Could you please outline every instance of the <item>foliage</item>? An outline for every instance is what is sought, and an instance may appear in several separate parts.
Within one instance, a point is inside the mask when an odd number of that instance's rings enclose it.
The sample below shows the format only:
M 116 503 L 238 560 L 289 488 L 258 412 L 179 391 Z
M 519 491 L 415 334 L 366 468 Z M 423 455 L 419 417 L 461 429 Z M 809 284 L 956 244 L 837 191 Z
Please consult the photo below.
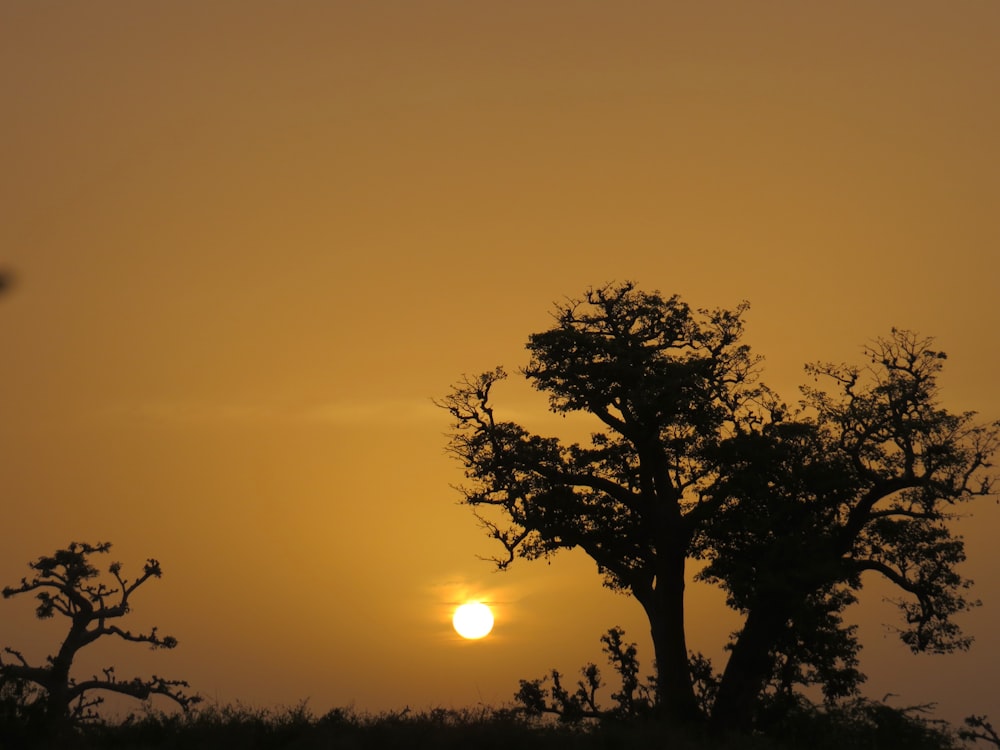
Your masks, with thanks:
M 44 693 L 31 681 L 8 678 L 0 678 L 0 748 L 30 746 L 38 743 L 45 723 L 44 702 L 40 699 Z
M 716 699 L 722 675 L 716 672 L 711 659 L 698 652 L 691 652 L 689 656 L 690 672 L 696 697 L 701 715 L 709 716 Z
M 767 734 L 780 739 L 782 744 L 791 747 L 832 748 L 850 748 L 854 750 L 882 750 L 886 748 L 911 748 L 915 750 L 953 750 L 957 747 L 955 734 L 945 721 L 931 719 L 928 715 L 933 706 L 925 705 L 898 708 L 864 698 L 857 698 L 837 705 L 815 706 L 801 699 L 793 710 L 782 710 L 773 724 L 763 727 Z
M 766 424 L 759 431 L 728 442 L 721 451 L 731 470 L 712 491 L 727 499 L 705 527 L 700 551 L 709 562 L 701 575 L 726 589 L 729 604 L 746 615 L 744 627 L 736 636 L 714 711 L 728 723 L 748 723 L 755 697 L 767 683 L 787 693 L 794 684 L 821 683 L 828 701 L 855 695 L 863 676 L 857 669 L 859 648 L 853 626 L 843 624 L 843 610 L 852 603 L 866 573 L 877 573 L 896 587 L 904 625 L 897 632 L 910 650 L 942 653 L 970 647 L 971 638 L 963 634 L 954 616 L 979 604 L 964 594 L 971 585 L 956 569 L 965 559 L 963 541 L 951 529 L 955 505 L 991 491 L 990 477 L 983 474 L 998 443 L 998 424 L 978 425 L 973 413 L 953 414 L 939 406 L 937 379 L 945 357 L 925 338 L 895 328 L 888 338 L 877 339 L 865 349 L 868 367 L 817 365 L 806 368 L 817 379 L 832 383 L 832 393 L 817 387 L 804 387 L 802 407 L 794 418 Z
M 490 535 L 501 543 L 506 554 L 495 561 L 502 570 L 517 556 L 532 559 L 579 546 L 595 560 L 607 586 L 636 597 L 650 620 L 658 674 L 656 699 L 663 710 L 680 719 L 698 712 L 690 678 L 683 620 L 685 568 L 697 530 L 723 501 L 706 493 L 718 481 L 720 466 L 715 459 L 720 442 L 766 419 L 774 404 L 768 392 L 756 383 L 758 361 L 740 341 L 745 304 L 733 310 L 694 311 L 676 296 L 667 298 L 626 285 L 598 288 L 557 308 L 555 327 L 529 338 L 530 361 L 523 374 L 547 396 L 554 413 L 588 412 L 601 427 L 586 446 L 534 434 L 515 423 L 496 419 L 490 398 L 493 386 L 507 376 L 501 368 L 461 382 L 441 404 L 455 420 L 450 449 L 464 464 L 470 484 L 461 490 Z M 482 511 L 498 510 L 500 520 Z
M 463 463 L 468 483 L 460 489 L 486 530 L 505 550 L 494 562 L 503 570 L 517 557 L 533 559 L 578 546 L 594 559 L 608 587 L 635 596 L 649 618 L 657 673 L 657 706 L 678 720 L 698 715 L 709 702 L 697 699 L 684 630 L 685 563 L 695 557 L 705 561 L 702 578 L 724 588 L 729 605 L 744 615 L 743 627 L 734 635 L 726 668 L 712 694 L 713 721 L 748 727 L 763 694 L 793 701 L 795 688 L 818 683 L 831 703 L 855 696 L 862 681 L 855 628 L 843 618 L 868 572 L 882 576 L 899 590 L 900 638 L 914 651 L 948 652 L 971 644 L 954 617 L 977 604 L 966 593 L 970 584 L 959 572 L 965 548 L 950 526 L 956 504 L 991 492 L 988 463 L 997 446 L 1000 424 L 978 425 L 972 412 L 953 414 L 940 406 L 937 380 L 945 357 L 928 339 L 897 329 L 866 347 L 866 367 L 824 364 L 806 367 L 818 385 L 803 388 L 799 409 L 788 409 L 758 378 L 760 359 L 741 341 L 745 303 L 732 310 L 694 311 L 678 298 L 643 292 L 628 283 L 596 289 L 557 307 L 554 326 L 529 337 L 526 379 L 547 395 L 554 413 L 590 413 L 599 427 L 586 445 L 545 437 L 496 416 L 492 400 L 494 386 L 507 376 L 501 368 L 461 381 L 441 403 L 454 419 L 449 450 Z M 585 673 L 582 685 L 564 698 L 590 712 L 591 677 Z M 564 688 L 553 678 L 556 702 Z
M 205 705 L 184 713 L 164 713 L 149 709 L 117 723 L 93 723 L 81 727 L 69 743 L 20 744 L 15 747 L 84 750 L 213 750 L 232 747 L 244 750 L 360 750 L 402 747 L 417 749 L 452 750 L 474 747 L 484 750 L 508 750 L 513 747 L 529 750 L 605 750 L 634 747 L 669 747 L 678 750 L 798 750 L 804 746 L 816 750 L 959 750 L 949 728 L 926 717 L 925 707 L 897 708 L 869 701 L 854 701 L 841 707 L 819 707 L 803 702 L 764 731 L 749 736 L 712 732 L 705 727 L 680 726 L 648 717 L 589 723 L 551 722 L 511 708 L 433 709 L 414 711 L 407 708 L 375 714 L 359 713 L 349 708 L 336 708 L 316 717 L 304 702 L 290 708 L 264 709 L 240 705 Z
M 512 747 L 541 750 L 556 747 L 582 750 L 601 746 L 586 732 L 564 725 L 547 725 L 531 720 L 522 713 L 502 708 L 453 709 L 437 708 L 415 712 L 407 708 L 375 714 L 359 713 L 347 708 L 337 708 L 317 717 L 302 703 L 292 708 L 272 710 L 242 706 L 210 706 L 181 715 L 156 713 L 135 716 L 123 724 L 88 728 L 89 747 L 161 750 L 193 750 L 238 747 L 242 750 L 275 750 L 287 748 L 348 748 L 352 750 L 392 747 L 448 749 L 475 747 L 485 749 L 507 750 Z
M 983 740 L 1000 748 L 1000 736 L 991 723 L 986 715 L 969 715 L 964 721 L 966 727 L 959 730 L 958 734 L 961 739 L 974 741 Z
M 598 667 L 591 662 L 581 669 L 582 679 L 578 680 L 573 693 L 562 685 L 562 675 L 553 668 L 548 676 L 533 680 L 521 680 L 519 689 L 514 698 L 529 715 L 553 714 L 566 723 L 578 722 L 584 719 L 627 719 L 650 715 L 654 702 L 654 678 L 650 678 L 644 683 L 640 683 L 636 644 L 623 642 L 624 630 L 615 626 L 600 638 L 609 663 L 621 679 L 621 688 L 610 696 L 615 702 L 614 708 L 600 708 L 597 703 L 597 691 L 604 687 Z M 551 687 L 544 686 L 551 678 Z
M 518 555 L 531 559 L 579 546 L 596 558 L 609 588 L 641 594 L 652 587 L 657 557 L 648 523 L 649 504 L 658 500 L 679 519 L 702 499 L 698 492 L 709 480 L 715 468 L 703 460 L 705 448 L 734 421 L 757 418 L 740 410 L 763 392 L 754 388 L 756 359 L 739 343 L 744 308 L 695 313 L 677 298 L 637 292 L 631 285 L 589 291 L 584 301 L 572 301 L 557 309 L 557 324 L 552 330 L 532 335 L 527 346 L 532 358 L 524 373 L 536 388 L 547 393 L 553 412 L 590 411 L 606 429 L 593 435 L 589 447 L 534 435 L 513 422 L 496 422 L 490 400 L 492 387 L 507 376 L 502 368 L 462 381 L 441 404 L 456 419 L 450 449 L 464 464 L 473 485 L 462 489 L 469 505 L 499 508 L 512 524 L 504 530 L 482 517 L 484 525 L 505 549 L 506 557 L 494 560 L 503 569 Z
M 546 677 L 533 680 L 521 680 L 519 689 L 513 698 L 529 716 L 554 715 L 562 722 L 575 723 L 587 719 L 623 721 L 648 718 L 654 716 L 656 675 L 650 675 L 640 682 L 638 654 L 635 643 L 627 643 L 623 640 L 624 630 L 616 626 L 600 637 L 608 662 L 620 678 L 621 688 L 609 695 L 615 704 L 608 709 L 597 705 L 597 692 L 607 686 L 602 681 L 599 669 L 591 662 L 580 670 L 582 678 L 577 682 L 575 691 L 571 693 L 562 685 L 562 674 L 553 668 Z M 721 676 L 714 671 L 711 660 L 699 653 L 691 653 L 690 668 L 697 701 L 704 715 L 709 714 Z M 552 687 L 545 687 L 550 679 Z
M 828 700 L 818 707 L 798 692 L 772 689 L 759 700 L 755 735 L 749 736 L 717 727 L 711 732 L 684 733 L 685 740 L 705 748 L 724 746 L 731 740 L 736 747 L 751 747 L 754 739 L 766 748 L 791 748 L 879 750 L 902 748 L 909 750 L 955 750 L 957 739 L 980 739 L 999 744 L 1000 739 L 985 717 L 973 716 L 966 719 L 967 728 L 955 732 L 946 722 L 929 717 L 934 705 L 897 707 L 858 696 L 839 701 Z M 671 725 L 653 721 L 651 684 L 640 686 L 640 699 L 632 702 L 622 699 L 627 690 L 610 695 L 617 705 L 606 710 L 598 706 L 594 695 L 605 686 L 596 667 L 590 663 L 580 670 L 582 677 L 573 693 L 563 687 L 561 674 L 555 669 L 545 678 L 522 682 L 514 699 L 528 717 L 556 716 L 560 724 L 584 727 L 597 734 L 611 727 L 624 726 L 633 732 L 655 727 L 661 730 Z M 635 685 L 634 678 L 638 671 L 635 644 L 623 644 L 623 630 L 616 627 L 601 638 L 608 659 L 625 684 Z M 721 677 L 713 671 L 711 662 L 701 654 L 691 654 L 691 661 L 701 703 L 708 714 Z
M 100 580 L 98 569 L 91 563 L 90 556 L 109 553 L 110 543 L 89 544 L 73 542 L 68 547 L 30 563 L 34 576 L 22 579 L 19 585 L 2 589 L 4 598 L 36 591 L 36 615 L 43 620 L 59 614 L 69 619 L 69 630 L 55 655 L 48 656 L 43 666 L 32 666 L 20 651 L 7 647 L 3 652 L 14 659 L 0 660 L 0 681 L 7 689 L 20 691 L 23 706 L 42 711 L 48 724 L 56 724 L 67 720 L 78 724 L 97 721 L 96 709 L 105 699 L 97 693 L 115 693 L 145 700 L 154 695 L 165 696 L 186 710 L 201 699 L 183 692 L 187 682 L 154 676 L 148 679 L 135 678 L 125 681 L 117 678 L 114 667 L 102 669 L 103 676 L 77 681 L 70 673 L 75 658 L 80 650 L 104 637 L 113 637 L 132 642 L 149 644 L 153 648 L 173 649 L 178 641 L 171 636 L 160 636 L 154 626 L 148 633 L 134 633 L 112 623 L 129 613 L 131 595 L 149 580 L 163 575 L 157 560 L 147 560 L 141 575 L 131 581 L 122 576 L 120 563 L 114 562 L 107 568 L 113 583 Z M 42 695 L 31 689 L 30 684 L 41 689 Z

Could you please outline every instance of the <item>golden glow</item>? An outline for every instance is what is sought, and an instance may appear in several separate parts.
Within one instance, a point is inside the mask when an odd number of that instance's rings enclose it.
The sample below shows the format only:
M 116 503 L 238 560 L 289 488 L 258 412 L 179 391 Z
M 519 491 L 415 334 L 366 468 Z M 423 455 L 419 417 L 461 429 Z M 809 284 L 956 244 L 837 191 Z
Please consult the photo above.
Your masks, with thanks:
M 494 617 L 492 611 L 487 605 L 477 601 L 465 603 L 456 609 L 453 618 L 453 626 L 458 634 L 467 639 L 480 639 L 491 633 L 494 623 Z
M 138 592 L 133 630 L 156 626 L 181 641 L 174 651 L 117 649 L 107 658 L 131 674 L 184 678 L 195 692 L 264 707 L 295 705 L 307 696 L 316 711 L 347 705 L 375 713 L 410 706 L 503 704 L 523 678 L 603 660 L 599 636 L 617 624 L 637 643 L 644 675 L 651 671 L 650 625 L 637 601 L 604 588 L 593 561 L 577 548 L 543 561 L 516 560 L 500 578 L 480 558 L 504 553 L 450 487 L 463 481 L 461 466 L 444 450 L 452 419 L 432 405 L 461 377 L 504 364 L 512 375 L 495 394 L 497 418 L 586 445 L 593 425 L 548 413 L 546 397 L 514 372 L 527 364 L 526 337 L 551 327 L 553 303 L 603 283 L 629 279 L 700 308 L 751 301 L 746 340 L 766 359 L 763 381 L 794 405 L 806 361 L 857 362 L 861 344 L 896 325 L 931 335 L 948 355 L 943 405 L 1000 419 L 997 286 L 1000 239 L 1000 46 L 1000 2 L 787 3 L 779 18 L 749 3 L 480 2 L 144 3 L 0 3 L 0 164 L 0 264 L 16 282 L 0 296 L 0 458 L 9 533 L 0 547 L 0 587 L 17 583 L 33 559 L 71 541 L 108 541 L 127 572 L 152 555 L 163 563 L 163 579 Z M 897 614 L 868 583 L 857 611 L 867 694 L 899 693 L 899 706 L 938 701 L 939 715 L 956 720 L 992 709 L 982 689 L 1000 670 L 999 506 L 987 501 L 956 523 L 967 542 L 967 574 L 985 605 L 963 615 L 962 629 L 978 638 L 971 651 L 927 661 L 883 633 Z M 688 645 L 724 667 L 728 635 L 742 623 L 715 585 L 689 579 Z M 0 599 L 1 645 L 44 656 L 56 638 L 27 601 Z M 458 603 L 495 601 L 501 631 L 467 644 L 446 629 Z

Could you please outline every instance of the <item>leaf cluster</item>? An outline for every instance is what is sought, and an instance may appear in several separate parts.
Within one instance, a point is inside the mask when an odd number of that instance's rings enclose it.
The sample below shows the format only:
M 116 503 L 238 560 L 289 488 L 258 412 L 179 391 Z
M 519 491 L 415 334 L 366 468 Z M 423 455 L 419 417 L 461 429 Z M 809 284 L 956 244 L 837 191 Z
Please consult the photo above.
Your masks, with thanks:
M 494 561 L 503 569 L 518 556 L 533 559 L 566 548 L 582 547 L 598 564 L 609 587 L 639 595 L 655 586 L 657 552 L 671 545 L 686 545 L 701 517 L 710 513 L 704 491 L 718 474 L 718 464 L 708 456 L 721 439 L 761 421 L 777 405 L 757 380 L 758 361 L 740 341 L 745 304 L 734 310 L 694 311 L 676 297 L 665 298 L 627 284 L 590 290 L 585 297 L 558 307 L 554 328 L 530 337 L 527 347 L 532 359 L 522 373 L 535 387 L 548 395 L 551 409 L 558 413 L 583 411 L 596 416 L 603 429 L 594 433 L 588 445 L 532 434 L 517 423 L 496 419 L 491 401 L 492 388 L 507 376 L 502 368 L 462 380 L 440 404 L 455 420 L 449 450 L 464 464 L 469 484 L 459 488 L 490 535 L 501 543 L 506 554 Z

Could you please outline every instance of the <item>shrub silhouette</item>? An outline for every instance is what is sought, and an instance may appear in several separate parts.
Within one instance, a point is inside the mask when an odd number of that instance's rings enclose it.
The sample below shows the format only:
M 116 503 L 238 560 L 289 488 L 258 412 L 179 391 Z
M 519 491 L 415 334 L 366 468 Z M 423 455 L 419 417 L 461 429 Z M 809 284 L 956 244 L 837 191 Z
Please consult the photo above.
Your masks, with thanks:
M 596 699 L 597 691 L 606 686 L 597 665 L 589 663 L 580 670 L 582 678 L 577 681 L 575 692 L 570 693 L 563 685 L 563 675 L 554 668 L 544 677 L 533 680 L 520 680 L 520 687 L 514 697 L 521 710 L 530 716 L 555 715 L 563 723 L 575 723 L 587 719 L 605 719 L 622 720 L 652 717 L 655 707 L 656 675 L 648 675 L 643 682 L 639 677 L 640 669 L 636 644 L 624 642 L 625 631 L 616 625 L 599 638 L 609 663 L 621 681 L 621 689 L 609 695 L 615 704 L 609 708 L 599 706 Z M 705 715 L 709 714 L 721 676 L 714 671 L 711 661 L 700 653 L 691 653 L 690 658 L 692 678 L 699 707 Z M 545 686 L 551 679 L 551 687 Z

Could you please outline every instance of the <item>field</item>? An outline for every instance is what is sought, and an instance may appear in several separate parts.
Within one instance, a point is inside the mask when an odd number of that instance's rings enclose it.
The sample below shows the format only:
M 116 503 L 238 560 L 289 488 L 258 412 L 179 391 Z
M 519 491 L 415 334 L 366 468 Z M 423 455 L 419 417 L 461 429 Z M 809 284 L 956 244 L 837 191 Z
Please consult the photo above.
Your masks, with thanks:
M 652 720 L 566 724 L 507 709 L 435 709 L 421 712 L 401 711 L 372 715 L 339 709 L 315 717 L 305 705 L 274 711 L 240 706 L 210 706 L 189 714 L 139 713 L 116 723 L 100 723 L 73 729 L 55 738 L 43 728 L 8 715 L 0 727 L 0 750 L 29 750 L 33 748 L 89 750 L 205 750 L 223 748 L 246 750 L 361 750 L 369 748 L 455 749 L 475 748 L 479 750 L 562 748 L 570 750 L 659 747 L 675 750 L 787 750 L 804 747 L 813 750 L 884 750 L 895 748 L 938 750 L 967 747 L 953 729 L 911 713 L 869 702 L 861 702 L 833 711 L 810 708 L 787 715 L 767 731 L 749 735 L 719 735 L 699 726 L 681 728 Z

